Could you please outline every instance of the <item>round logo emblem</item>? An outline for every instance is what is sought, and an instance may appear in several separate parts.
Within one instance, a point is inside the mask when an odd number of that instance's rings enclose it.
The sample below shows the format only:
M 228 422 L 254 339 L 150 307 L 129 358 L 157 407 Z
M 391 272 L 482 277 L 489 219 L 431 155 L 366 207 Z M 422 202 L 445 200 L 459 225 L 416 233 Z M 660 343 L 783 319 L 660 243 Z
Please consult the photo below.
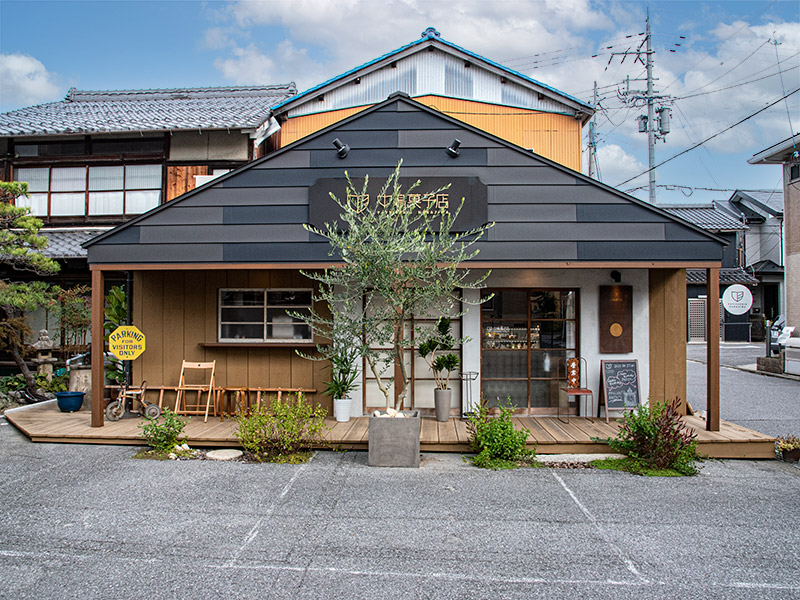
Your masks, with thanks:
M 751 292 L 747 287 L 740 284 L 735 284 L 726 288 L 723 294 L 722 301 L 724 308 L 730 313 L 734 315 L 741 315 L 750 310 L 753 300 Z

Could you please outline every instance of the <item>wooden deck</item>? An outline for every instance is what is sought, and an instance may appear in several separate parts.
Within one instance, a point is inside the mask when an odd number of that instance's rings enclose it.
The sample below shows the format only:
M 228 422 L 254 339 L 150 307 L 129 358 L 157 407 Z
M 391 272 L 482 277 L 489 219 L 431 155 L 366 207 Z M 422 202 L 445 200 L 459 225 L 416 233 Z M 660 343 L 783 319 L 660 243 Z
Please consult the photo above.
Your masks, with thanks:
M 53 401 L 39 405 L 6 411 L 6 418 L 34 442 L 94 444 L 143 445 L 138 426 L 143 420 L 127 419 L 116 422 L 108 422 L 101 428 L 91 428 L 89 412 L 61 413 Z M 604 419 L 577 417 L 562 421 L 554 417 L 514 417 L 515 428 L 526 429 L 530 432 L 529 445 L 535 443 L 539 454 L 584 453 L 603 453 L 611 451 L 606 444 L 592 440 L 593 436 L 602 439 L 615 436 L 620 424 L 614 421 L 606 425 Z M 774 438 L 722 420 L 719 432 L 706 432 L 704 421 L 697 417 L 685 417 L 685 422 L 697 432 L 699 451 L 704 456 L 719 458 L 774 458 Z M 422 418 L 421 447 L 422 451 L 465 452 L 469 450 L 466 422 L 456 418 L 440 424 L 431 418 Z M 192 417 L 184 430 L 190 445 L 200 447 L 235 447 L 239 445 L 234 434 L 236 423 L 235 419 L 227 419 L 223 422 L 212 418 L 206 423 L 199 417 Z M 360 417 L 343 424 L 327 418 L 330 429 L 326 434 L 326 441 L 335 448 L 366 450 L 368 442 L 368 418 Z

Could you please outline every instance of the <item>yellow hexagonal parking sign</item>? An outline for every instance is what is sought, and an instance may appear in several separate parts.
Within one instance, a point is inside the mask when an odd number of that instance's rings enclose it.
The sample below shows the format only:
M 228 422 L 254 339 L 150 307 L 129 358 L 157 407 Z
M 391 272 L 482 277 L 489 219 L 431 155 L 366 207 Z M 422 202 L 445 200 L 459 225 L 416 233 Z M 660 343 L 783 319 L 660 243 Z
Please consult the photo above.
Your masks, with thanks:
M 134 360 L 145 351 L 145 336 L 136 326 L 120 326 L 110 334 L 108 343 L 110 352 L 120 360 Z

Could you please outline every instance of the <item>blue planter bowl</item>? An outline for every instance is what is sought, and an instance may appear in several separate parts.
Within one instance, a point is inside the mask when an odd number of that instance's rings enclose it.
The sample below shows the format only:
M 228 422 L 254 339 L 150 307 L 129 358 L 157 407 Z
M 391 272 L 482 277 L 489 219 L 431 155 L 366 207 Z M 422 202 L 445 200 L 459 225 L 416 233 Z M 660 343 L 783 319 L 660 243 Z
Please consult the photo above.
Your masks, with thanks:
M 79 410 L 82 406 L 85 394 L 85 392 L 75 392 L 70 391 L 66 392 L 55 392 L 59 409 L 63 412 L 74 412 Z

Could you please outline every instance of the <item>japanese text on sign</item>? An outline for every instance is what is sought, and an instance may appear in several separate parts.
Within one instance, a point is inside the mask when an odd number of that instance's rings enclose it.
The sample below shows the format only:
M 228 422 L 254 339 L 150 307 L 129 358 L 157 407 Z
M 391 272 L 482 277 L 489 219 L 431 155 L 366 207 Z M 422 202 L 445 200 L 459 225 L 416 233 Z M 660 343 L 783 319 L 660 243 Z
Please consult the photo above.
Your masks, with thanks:
M 409 212 L 419 209 L 423 212 L 432 213 L 446 211 L 449 209 L 449 193 L 439 193 L 437 194 L 398 194 L 396 197 L 390 194 L 382 195 L 376 195 L 376 201 L 378 206 L 386 208 L 390 207 L 394 200 L 397 206 Z M 355 194 L 348 191 L 347 196 L 347 203 L 355 212 L 360 213 L 368 207 L 370 202 L 370 194 Z

